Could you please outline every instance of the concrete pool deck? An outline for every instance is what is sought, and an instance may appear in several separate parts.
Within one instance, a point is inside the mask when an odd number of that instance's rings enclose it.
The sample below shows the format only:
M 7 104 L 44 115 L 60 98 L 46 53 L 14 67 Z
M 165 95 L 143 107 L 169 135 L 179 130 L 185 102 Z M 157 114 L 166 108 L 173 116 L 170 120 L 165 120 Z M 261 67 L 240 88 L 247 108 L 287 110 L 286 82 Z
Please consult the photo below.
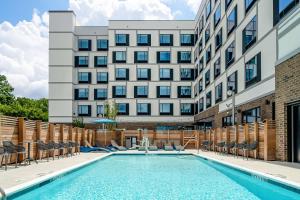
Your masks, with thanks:
M 9 166 L 7 171 L 4 170 L 4 167 L 0 168 L 0 188 L 4 189 L 6 192 L 14 190 L 17 188 L 21 188 L 28 183 L 33 182 L 39 179 L 41 180 L 51 176 L 86 164 L 107 156 L 112 153 L 82 153 L 73 157 L 51 160 L 50 158 L 48 163 L 45 159 L 37 164 L 33 161 L 31 165 L 23 166 L 16 168 L 12 165 Z M 225 163 L 249 170 L 250 171 L 255 171 L 269 175 L 272 177 L 294 183 L 300 186 L 300 164 L 293 164 L 282 162 L 275 161 L 273 162 L 267 162 L 260 160 L 248 159 L 250 160 L 243 160 L 242 157 L 236 158 L 230 155 L 231 156 L 217 154 L 213 152 L 206 152 L 200 151 L 198 155 L 202 157 L 207 158 Z M 133 150 L 124 152 L 117 152 L 118 154 L 139 153 L 145 153 Z M 175 151 L 171 152 L 161 151 L 157 151 L 152 153 L 168 154 L 173 153 L 178 153 Z M 197 150 L 187 150 L 180 153 L 188 153 L 197 154 Z

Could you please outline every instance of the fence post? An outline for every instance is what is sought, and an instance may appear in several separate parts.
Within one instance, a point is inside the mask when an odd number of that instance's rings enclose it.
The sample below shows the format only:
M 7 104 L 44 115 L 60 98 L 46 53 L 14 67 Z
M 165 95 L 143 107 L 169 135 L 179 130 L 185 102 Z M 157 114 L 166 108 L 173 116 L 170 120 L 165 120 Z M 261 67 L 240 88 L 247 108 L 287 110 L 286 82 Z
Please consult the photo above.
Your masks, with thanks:
M 237 125 L 235 125 L 235 139 L 236 143 L 239 143 L 239 126 Z
M 25 121 L 23 117 L 19 117 L 21 118 L 18 118 L 18 143 L 25 147 L 24 141 L 26 140 L 26 125 Z M 25 155 L 21 154 L 19 155 L 19 159 L 17 160 L 22 161 L 24 160 L 24 156 Z
M 226 127 L 226 135 L 225 137 L 226 139 L 225 138 L 226 142 L 225 140 L 226 144 L 228 144 L 230 140 L 230 132 L 229 127 Z
M 258 124 L 256 121 L 254 124 L 254 141 L 257 141 L 258 143 L 257 149 L 255 151 L 254 155 L 255 159 L 257 159 L 259 155 L 259 135 Z
M 123 146 L 124 142 L 124 130 L 122 130 L 121 133 L 121 146 Z
M 68 126 L 68 140 L 73 141 L 73 131 L 72 126 Z
M 64 125 L 62 124 L 60 124 L 60 133 L 59 140 L 63 142 L 64 136 Z
M 37 121 L 36 122 L 36 140 L 41 140 L 41 121 L 39 120 Z
M 180 135 L 181 146 L 182 145 L 184 145 L 184 141 L 183 130 L 181 130 Z
M 249 131 L 248 126 L 248 124 L 245 124 L 244 127 L 244 138 L 247 143 L 249 142 L 249 134 L 248 129 Z

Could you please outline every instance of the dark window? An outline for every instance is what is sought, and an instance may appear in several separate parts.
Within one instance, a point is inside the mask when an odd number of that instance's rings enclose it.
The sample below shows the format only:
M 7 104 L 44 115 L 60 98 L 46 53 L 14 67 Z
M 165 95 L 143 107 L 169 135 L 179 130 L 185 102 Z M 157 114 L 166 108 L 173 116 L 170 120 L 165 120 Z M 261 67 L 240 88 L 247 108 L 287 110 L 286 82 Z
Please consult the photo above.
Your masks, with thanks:
M 262 121 L 261 115 L 261 111 L 260 107 L 258 107 L 242 112 L 242 121 L 243 125 L 245 123 L 249 123 L 258 122 Z
M 198 55 L 199 54 L 200 55 L 203 49 L 203 43 L 201 38 L 198 45 L 199 51 Z
M 163 51 L 161 52 L 157 52 L 157 63 L 170 63 L 171 59 L 171 52 L 167 51 Z
M 78 72 L 78 83 L 91 83 L 91 73 L 89 72 Z
M 171 87 L 169 86 L 157 86 L 157 98 L 161 97 L 164 98 L 170 98 L 171 91 Z
M 256 41 L 257 30 L 257 26 L 256 15 L 247 25 L 243 31 L 243 53 L 253 45 Z
M 191 52 L 189 51 L 180 51 L 182 52 L 178 52 L 178 63 L 191 63 Z
M 78 105 L 78 116 L 91 116 L 91 106 L 89 105 Z
M 215 103 L 217 103 L 221 102 L 223 98 L 222 99 L 223 96 L 222 83 L 218 84 L 215 88 Z
M 129 104 L 127 103 L 117 103 L 118 113 L 118 115 L 129 115 Z
M 194 70 L 190 68 L 182 68 L 184 69 L 180 69 L 180 74 L 181 80 L 194 80 Z
M 205 53 L 206 55 L 206 64 L 210 62 L 211 58 L 211 44 L 207 49 Z
M 274 14 L 274 25 L 276 25 L 280 20 L 281 19 L 290 11 L 299 3 L 299 0 L 274 0 L 273 6 Z
M 140 46 L 151 46 L 151 35 L 149 34 L 138 34 L 137 37 L 137 45 Z
M 203 59 L 204 61 L 203 56 L 199 61 L 199 67 L 198 72 L 199 74 L 203 71 L 204 67 Z
M 217 34 L 216 33 L 215 40 L 215 51 L 217 51 L 222 45 L 222 30 L 221 28 Z
M 234 91 L 235 95 L 238 91 L 238 84 L 237 79 L 238 81 L 238 75 L 236 70 L 235 72 L 230 75 L 227 79 L 227 91 L 232 90 L 230 91 Z
M 104 39 L 98 39 L 97 42 L 97 50 L 100 51 L 107 51 L 108 49 L 108 40 Z
M 95 56 L 94 59 L 94 66 L 97 67 L 107 67 L 107 56 Z
M 256 1 L 257 0 L 245 0 L 245 12 L 247 13 L 252 7 Z
M 214 66 L 214 78 L 217 78 L 221 73 L 221 65 L 220 58 L 219 58 L 215 61 Z
M 250 86 L 255 83 L 259 82 L 261 79 L 261 53 L 259 53 L 251 59 L 245 64 L 245 74 L 246 88 Z
M 89 57 L 87 56 L 75 56 L 75 67 L 88 67 L 89 63 Z
M 112 94 L 113 98 L 126 98 L 126 86 L 113 86 L 112 90 L 113 94 L 113 96 Z
M 198 95 L 198 84 L 195 84 L 194 87 L 194 96 L 197 97 Z
M 210 70 L 208 70 L 205 74 L 205 86 L 208 86 L 210 83 Z
M 108 83 L 108 73 L 106 72 L 97 72 L 97 83 Z
M 192 34 L 181 34 L 180 36 L 180 40 L 181 46 L 193 46 L 194 44 L 194 35 Z
M 134 97 L 137 98 L 147 98 L 148 96 L 148 86 L 135 86 L 134 89 Z
M 237 25 L 237 6 L 235 6 L 235 7 L 231 12 L 227 18 L 227 35 L 230 35 L 236 27 Z
M 210 38 L 210 25 L 209 23 L 205 31 L 205 43 L 207 43 L 207 42 Z
M 134 62 L 137 63 L 148 63 L 148 52 L 146 51 L 138 51 L 134 53 Z
M 115 37 L 115 45 L 118 46 L 129 46 L 129 34 L 116 34 Z
M 228 67 L 234 62 L 235 58 L 235 47 L 234 40 L 228 47 L 225 52 L 226 68 Z
M 126 51 L 114 51 L 113 54 L 113 63 L 126 63 Z
M 203 97 L 199 99 L 199 112 L 202 112 L 204 109 L 204 98 Z
M 232 120 L 232 115 L 228 115 L 230 116 L 223 117 L 222 120 L 222 125 L 223 127 L 232 126 L 233 125 Z
M 189 86 L 178 86 L 178 98 L 191 98 L 191 87 Z
M 143 68 L 137 68 L 137 80 L 151 80 L 151 69 Z
M 165 68 L 161 68 L 160 71 L 160 80 L 173 80 L 173 69 Z
M 202 16 L 199 22 L 199 33 L 200 35 L 204 27 L 204 17 Z
M 206 20 L 207 20 L 211 12 L 211 0 L 208 0 L 208 3 L 206 5 Z
M 97 116 L 100 116 L 98 115 L 103 116 L 104 114 L 104 105 L 97 105 Z
M 116 75 L 116 80 L 129 80 L 129 69 L 123 68 L 116 68 L 116 73 L 115 77 Z
M 207 93 L 206 96 L 206 109 L 210 108 L 212 104 L 211 97 L 211 91 Z
M 106 100 L 107 98 L 107 89 L 105 88 L 102 88 L 98 89 L 94 89 L 94 99 L 97 100 Z
M 169 103 L 160 103 L 160 115 L 173 115 L 173 104 Z
M 78 88 L 80 89 L 75 89 L 75 100 L 88 100 L 89 96 L 89 89 L 87 88 Z
M 149 103 L 138 103 L 137 106 L 137 115 L 151 115 L 151 104 Z
M 194 110 L 193 108 L 194 104 L 186 103 L 181 103 L 180 105 L 180 109 L 181 115 L 194 115 Z
M 216 10 L 214 14 L 214 26 L 216 27 L 219 23 L 221 19 L 221 5 L 219 5 Z
M 91 40 L 85 39 L 79 39 L 78 42 L 78 50 L 81 51 L 91 51 Z
M 198 85 L 199 95 L 203 90 L 203 81 L 201 78 L 198 83 Z
M 227 9 L 230 5 L 232 1 L 233 0 L 225 0 L 225 10 L 227 10 Z
M 173 35 L 171 34 L 160 34 L 160 46 L 173 46 Z

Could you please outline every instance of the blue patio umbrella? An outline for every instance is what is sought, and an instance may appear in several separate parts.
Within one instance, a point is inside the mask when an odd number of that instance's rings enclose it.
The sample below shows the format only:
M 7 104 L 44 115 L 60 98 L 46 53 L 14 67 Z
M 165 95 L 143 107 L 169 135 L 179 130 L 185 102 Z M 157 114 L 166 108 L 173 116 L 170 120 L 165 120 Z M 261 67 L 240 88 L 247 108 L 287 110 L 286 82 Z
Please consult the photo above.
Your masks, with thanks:
M 106 129 L 104 129 L 104 125 L 107 124 L 115 124 L 117 123 L 116 120 L 105 118 L 100 118 L 102 119 L 98 119 L 94 120 L 94 123 L 98 124 L 102 124 L 102 127 L 104 131 L 105 135 L 105 146 L 106 144 Z

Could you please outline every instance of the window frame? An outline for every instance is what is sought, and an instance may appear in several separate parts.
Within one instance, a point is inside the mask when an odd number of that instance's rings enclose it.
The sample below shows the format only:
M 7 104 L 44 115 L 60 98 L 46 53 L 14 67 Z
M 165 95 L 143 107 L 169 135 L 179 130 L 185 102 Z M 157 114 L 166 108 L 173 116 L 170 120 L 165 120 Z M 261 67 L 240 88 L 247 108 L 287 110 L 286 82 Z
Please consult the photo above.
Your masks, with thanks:
M 242 46 L 243 50 L 243 54 L 256 43 L 257 37 L 257 16 L 254 16 L 245 27 L 242 32 L 242 37 L 243 41 Z M 254 32 L 255 34 L 251 41 L 247 44 L 245 44 L 246 36 L 246 32 L 252 32 L 252 33 Z M 246 30 L 248 26 L 250 26 L 251 23 L 254 23 L 255 25 L 255 30 Z
M 129 34 L 115 34 L 115 46 L 129 46 Z M 123 36 L 125 37 L 125 42 L 122 42 L 118 41 L 118 37 L 120 37 Z
M 260 52 L 246 62 L 245 65 L 245 88 L 247 88 L 261 81 L 261 52 Z M 256 59 L 256 76 L 251 78 L 251 79 L 247 81 L 247 64 L 250 65 L 250 62 L 254 59 Z
M 232 10 L 227 17 L 227 24 L 226 22 L 227 26 L 227 37 L 229 37 L 232 32 L 236 29 L 237 25 L 237 19 L 238 15 L 237 11 L 238 13 L 237 4 Z M 229 28 L 229 19 L 231 15 L 232 14 L 234 13 L 234 18 L 235 16 L 234 20 L 234 24 L 229 30 L 228 26 Z

